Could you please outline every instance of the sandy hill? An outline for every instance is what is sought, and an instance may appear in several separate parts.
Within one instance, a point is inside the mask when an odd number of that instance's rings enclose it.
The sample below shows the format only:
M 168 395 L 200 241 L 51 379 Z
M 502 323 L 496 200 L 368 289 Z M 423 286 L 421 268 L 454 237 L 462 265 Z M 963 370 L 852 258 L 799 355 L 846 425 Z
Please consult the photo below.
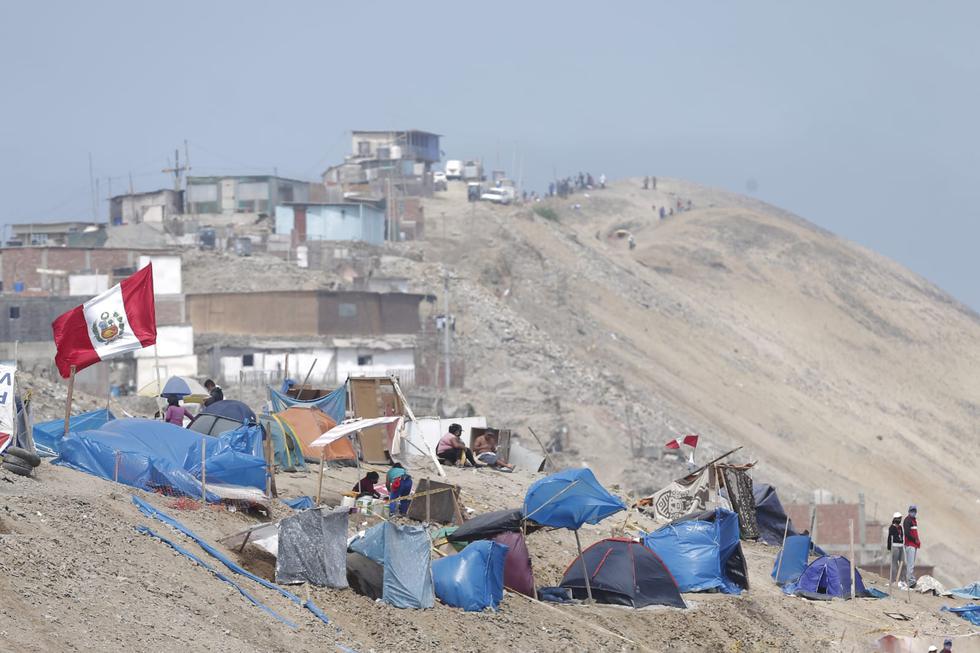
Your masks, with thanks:
M 566 461 L 591 463 L 603 478 L 639 492 L 658 488 L 676 469 L 630 453 L 630 439 L 658 448 L 675 433 L 701 432 L 712 452 L 743 444 L 742 459 L 761 461 L 756 476 L 777 483 L 786 499 L 808 500 L 812 489 L 823 488 L 851 502 L 864 492 L 870 517 L 884 518 L 914 502 L 919 506 L 925 554 L 951 580 L 971 581 L 980 575 L 980 435 L 977 430 L 980 350 L 980 318 L 934 285 L 889 260 L 756 199 L 662 178 L 656 191 L 643 191 L 638 180 L 627 180 L 605 189 L 542 203 L 549 211 L 467 204 L 459 186 L 426 202 L 429 241 L 396 246 L 395 251 L 420 250 L 424 264 L 395 256 L 385 259 L 389 272 L 410 275 L 430 291 L 441 295 L 440 272 L 450 269 L 452 310 L 460 315 L 456 345 L 466 363 L 466 388 L 456 399 L 470 401 L 478 411 L 549 437 L 565 433 Z M 661 221 L 653 207 L 678 205 L 693 207 Z M 632 233 L 637 248 L 629 249 L 626 233 Z

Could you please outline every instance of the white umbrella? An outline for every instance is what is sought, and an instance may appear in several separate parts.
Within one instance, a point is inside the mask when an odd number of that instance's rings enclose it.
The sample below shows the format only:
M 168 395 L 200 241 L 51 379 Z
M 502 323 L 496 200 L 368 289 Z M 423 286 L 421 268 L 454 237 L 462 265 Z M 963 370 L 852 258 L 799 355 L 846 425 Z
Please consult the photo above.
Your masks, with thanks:
M 386 417 L 369 418 L 365 419 L 361 418 L 346 421 L 334 427 L 320 436 L 309 445 L 310 449 L 328 445 L 337 440 L 360 430 L 378 425 L 387 424 L 400 420 L 402 416 L 384 416 Z

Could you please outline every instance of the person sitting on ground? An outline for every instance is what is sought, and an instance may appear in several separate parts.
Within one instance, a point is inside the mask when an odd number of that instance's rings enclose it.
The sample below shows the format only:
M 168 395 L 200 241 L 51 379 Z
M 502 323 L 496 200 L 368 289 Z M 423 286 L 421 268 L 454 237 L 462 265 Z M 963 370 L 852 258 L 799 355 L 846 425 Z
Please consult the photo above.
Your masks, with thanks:
M 893 514 L 892 522 L 889 527 L 887 542 L 887 550 L 891 551 L 891 557 L 890 576 L 889 583 L 893 583 L 898 580 L 899 568 L 903 559 L 904 553 L 904 537 L 902 525 L 902 515 L 899 511 Z
M 413 479 L 400 463 L 394 462 L 386 475 L 386 484 L 391 502 L 389 505 L 389 514 L 392 515 L 396 514 L 396 504 L 397 506 L 397 512 L 402 515 L 407 514 L 410 503 L 409 495 L 410 496 L 413 484 Z
M 380 481 L 380 475 L 374 471 L 369 471 L 365 476 L 352 487 L 352 491 L 357 493 L 357 498 L 367 496 L 379 499 L 381 495 L 375 490 L 375 485 Z
M 185 417 L 189 419 L 193 417 L 187 409 L 181 406 L 178 398 L 174 397 L 168 397 L 168 406 L 164 414 L 164 418 L 166 422 L 173 424 L 177 426 L 183 427 Z
M 465 444 L 460 437 L 462 433 L 462 427 L 459 423 L 454 423 L 449 426 L 448 432 L 442 437 L 437 445 L 436 453 L 440 461 L 444 464 L 451 465 L 456 465 L 464 455 L 466 459 L 473 467 L 484 467 L 474 459 L 473 453 Z
M 207 379 L 204 383 L 205 389 L 209 392 L 209 396 L 203 403 L 204 406 L 208 406 L 224 399 L 222 388 L 215 383 L 212 379 Z
M 501 460 L 497 452 L 497 448 L 499 443 L 499 435 L 489 430 L 473 439 L 473 451 L 477 460 L 492 468 L 505 472 L 512 472 L 514 467 Z

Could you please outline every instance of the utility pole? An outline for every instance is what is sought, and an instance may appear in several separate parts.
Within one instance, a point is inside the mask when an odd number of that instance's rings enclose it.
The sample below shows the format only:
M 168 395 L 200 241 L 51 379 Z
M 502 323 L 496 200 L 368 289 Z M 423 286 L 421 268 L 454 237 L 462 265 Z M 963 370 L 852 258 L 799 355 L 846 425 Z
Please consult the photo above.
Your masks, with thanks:
M 444 373 L 445 387 L 447 394 L 451 385 L 451 368 L 450 364 L 451 358 L 451 320 L 449 312 L 449 272 L 448 267 L 444 272 Z
M 179 148 L 175 148 L 175 163 L 174 167 L 169 167 L 162 170 L 165 173 L 174 175 L 174 192 L 179 193 L 181 189 L 181 178 L 183 173 L 191 169 L 186 160 L 183 166 L 180 165 L 179 154 Z M 187 145 L 185 139 L 185 159 L 187 159 Z

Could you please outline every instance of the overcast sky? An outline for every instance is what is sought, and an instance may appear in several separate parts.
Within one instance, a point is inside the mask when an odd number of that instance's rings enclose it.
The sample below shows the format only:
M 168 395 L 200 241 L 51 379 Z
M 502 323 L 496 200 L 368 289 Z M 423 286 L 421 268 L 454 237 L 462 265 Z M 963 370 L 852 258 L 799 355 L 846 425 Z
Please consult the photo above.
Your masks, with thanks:
M 979 220 L 980 80 L 980 4 L 972 2 L 726 2 L 546 3 L 192 2 L 5 2 L 0 5 L 0 216 L 4 223 L 91 217 L 89 153 L 104 196 L 124 190 L 131 172 L 138 191 L 171 185 L 160 171 L 187 138 L 195 174 L 281 174 L 310 180 L 348 151 L 350 129 L 421 128 L 444 134 L 443 148 L 451 159 L 481 156 L 489 165 L 510 169 L 518 160 L 528 186 L 541 190 L 551 175 L 587 170 L 613 178 L 649 174 L 680 177 L 745 193 L 754 179 L 753 194 L 908 265 L 976 309 L 980 307 Z

